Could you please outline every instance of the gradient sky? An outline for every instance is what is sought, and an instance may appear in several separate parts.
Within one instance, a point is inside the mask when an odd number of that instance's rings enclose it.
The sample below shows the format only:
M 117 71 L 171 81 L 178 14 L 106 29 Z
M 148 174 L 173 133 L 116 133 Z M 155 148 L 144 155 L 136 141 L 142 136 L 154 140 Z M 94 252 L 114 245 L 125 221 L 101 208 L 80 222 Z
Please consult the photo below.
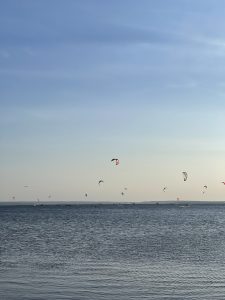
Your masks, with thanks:
M 225 200 L 225 187 L 221 183 L 225 177 L 225 0 L 140 0 L 115 0 L 111 1 L 99 0 L 40 0 L 0 1 L 0 115 L 0 201 L 10 201 L 14 195 L 17 200 L 48 200 L 48 195 L 52 194 L 52 200 L 101 201 L 123 201 L 173 200 L 179 197 L 185 200 Z M 112 157 L 120 157 L 120 166 L 113 166 L 110 161 Z M 183 182 L 181 171 L 188 171 L 189 181 Z M 203 196 L 202 187 L 208 184 L 208 191 Z M 120 195 L 125 187 L 129 188 L 124 198 Z M 106 182 L 100 188 L 97 183 L 100 178 Z M 169 187 L 165 194 L 161 191 L 164 186 Z M 86 191 L 89 196 L 85 199 Z

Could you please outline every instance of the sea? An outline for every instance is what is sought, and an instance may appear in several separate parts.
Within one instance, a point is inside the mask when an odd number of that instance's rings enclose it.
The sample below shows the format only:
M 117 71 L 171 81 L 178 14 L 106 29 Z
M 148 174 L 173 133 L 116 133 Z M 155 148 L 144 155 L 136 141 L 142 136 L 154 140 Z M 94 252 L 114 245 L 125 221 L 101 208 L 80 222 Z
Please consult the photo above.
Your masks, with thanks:
M 225 299 L 225 204 L 159 204 L 115 204 L 59 205 L 20 205 L 0 206 L 0 300 L 62 300 L 66 299 L 87 300 L 136 300 L 149 299 L 153 300 L 186 299 L 206 300 Z

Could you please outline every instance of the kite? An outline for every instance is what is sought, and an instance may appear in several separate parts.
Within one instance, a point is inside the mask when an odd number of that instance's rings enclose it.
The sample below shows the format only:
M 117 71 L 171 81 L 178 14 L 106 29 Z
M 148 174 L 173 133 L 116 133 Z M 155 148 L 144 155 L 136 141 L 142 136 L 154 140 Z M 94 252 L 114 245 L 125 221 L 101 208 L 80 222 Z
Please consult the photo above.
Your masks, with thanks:
M 115 158 L 111 159 L 111 162 L 115 162 L 115 165 L 119 165 L 119 159 Z
M 205 194 L 206 191 L 208 187 L 209 186 L 205 185 L 204 184 L 202 193 Z
M 188 176 L 187 172 L 182 172 L 184 181 L 187 181 Z

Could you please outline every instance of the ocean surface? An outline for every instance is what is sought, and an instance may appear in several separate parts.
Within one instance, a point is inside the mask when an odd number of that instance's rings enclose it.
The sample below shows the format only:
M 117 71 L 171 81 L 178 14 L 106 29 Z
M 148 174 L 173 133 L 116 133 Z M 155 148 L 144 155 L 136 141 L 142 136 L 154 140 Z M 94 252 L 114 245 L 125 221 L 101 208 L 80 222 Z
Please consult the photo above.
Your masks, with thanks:
M 204 300 L 225 299 L 225 205 L 211 205 L 203 204 L 187 206 L 172 205 L 77 205 L 67 206 L 63 205 L 29 206 L 0 206 L 0 300 L 53 300 L 60 299 L 97 300 L 168 299 L 200 299 Z

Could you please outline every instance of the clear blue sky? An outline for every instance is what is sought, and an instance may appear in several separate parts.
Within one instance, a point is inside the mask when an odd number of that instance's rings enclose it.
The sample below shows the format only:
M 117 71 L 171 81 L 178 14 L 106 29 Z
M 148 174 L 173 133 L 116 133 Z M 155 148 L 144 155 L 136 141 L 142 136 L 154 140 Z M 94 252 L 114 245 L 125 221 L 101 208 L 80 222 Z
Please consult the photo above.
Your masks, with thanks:
M 0 201 L 10 200 L 14 196 L 19 200 L 47 200 L 49 194 L 56 200 L 84 200 L 84 192 L 89 194 L 88 200 L 122 201 L 169 200 L 175 199 L 225 200 L 225 188 L 220 182 L 225 180 L 225 1 L 221 0 L 143 0 L 139 1 L 117 0 L 110 1 L 98 0 L 63 1 L 53 0 L 0 1 L 0 115 Z M 116 168 L 110 161 L 112 157 L 120 157 L 121 164 Z M 190 174 L 187 183 L 182 181 L 181 171 L 186 171 Z M 120 194 L 124 187 L 129 188 L 124 199 Z M 203 198 L 202 187 L 208 184 L 208 190 Z M 101 178 L 106 182 L 100 189 L 97 183 Z M 166 193 L 161 192 L 164 186 L 168 186 Z

